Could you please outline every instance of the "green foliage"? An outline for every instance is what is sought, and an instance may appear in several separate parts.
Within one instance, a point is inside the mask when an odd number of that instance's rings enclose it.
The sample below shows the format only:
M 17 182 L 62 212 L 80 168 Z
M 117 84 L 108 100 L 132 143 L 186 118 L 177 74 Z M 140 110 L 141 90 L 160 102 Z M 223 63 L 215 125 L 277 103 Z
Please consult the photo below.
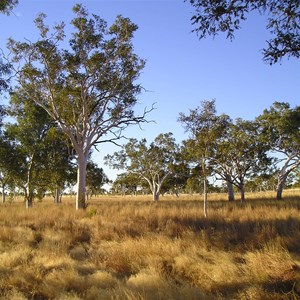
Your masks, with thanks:
M 20 89 L 13 94 L 10 100 L 9 115 L 15 119 L 15 123 L 7 124 L 7 133 L 11 144 L 17 149 L 7 157 L 18 163 L 11 165 L 11 170 L 14 170 L 14 180 L 16 185 L 20 188 L 24 190 L 25 198 L 32 201 L 35 196 L 43 197 L 46 190 L 53 190 L 58 186 L 63 188 L 66 181 L 70 179 L 69 175 L 72 171 L 72 166 L 70 158 L 68 146 L 63 136 L 57 129 L 54 122 L 49 116 L 44 109 L 37 105 Z
M 35 42 L 17 42 L 10 38 L 8 46 L 13 56 L 12 61 L 21 65 L 18 74 L 18 84 L 29 97 L 38 105 L 43 108 L 69 138 L 77 154 L 78 168 L 78 177 L 77 208 L 85 208 L 85 187 L 87 162 L 93 147 L 100 143 L 113 142 L 123 137 L 123 131 L 130 125 L 146 122 L 145 117 L 149 110 L 138 117 L 133 110 L 141 90 L 140 84 L 136 82 L 145 64 L 144 60 L 139 58 L 134 52 L 132 41 L 133 36 L 138 27 L 127 18 L 119 16 L 109 28 L 105 21 L 96 15 L 89 16 L 88 11 L 81 5 L 75 5 L 73 9 L 75 16 L 72 20 L 73 31 L 67 42 L 64 22 L 58 23 L 51 30 L 45 23 L 46 14 L 41 14 L 34 20 L 41 37 Z
M 192 23 L 195 27 L 194 31 L 196 31 L 201 39 L 207 36 L 216 36 L 219 32 L 223 32 L 227 34 L 227 38 L 233 39 L 236 31 L 241 28 L 241 23 L 245 21 L 249 13 L 255 11 L 262 15 L 268 16 L 267 28 L 270 32 L 272 36 L 267 42 L 267 46 L 263 51 L 264 60 L 271 64 L 279 62 L 284 56 L 300 58 L 300 42 L 299 38 L 300 32 L 300 5 L 299 1 L 270 0 L 266 1 L 256 0 L 224 0 L 220 1 L 210 0 L 206 1 L 200 0 L 188 0 L 195 9 L 195 13 L 191 19 Z
M 102 192 L 102 187 L 104 184 L 109 182 L 109 180 L 102 168 L 99 168 L 95 162 L 89 161 L 87 165 L 87 172 L 86 185 L 91 195 L 95 195 Z
M 279 167 L 280 171 L 278 175 L 277 198 L 281 199 L 282 190 L 285 185 L 287 179 L 300 165 L 300 134 L 299 130 L 300 126 L 300 107 L 290 108 L 289 103 L 279 102 L 275 102 L 269 109 L 265 109 L 262 115 L 257 117 L 257 121 L 260 125 L 260 138 L 269 148 L 271 152 L 277 154 L 277 158 L 274 162 L 274 165 Z
M 107 164 L 117 169 L 125 169 L 127 172 L 132 173 L 139 177 L 140 180 L 145 180 L 149 185 L 154 197 L 158 197 L 162 186 L 167 178 L 172 172 L 172 168 L 176 161 L 176 154 L 179 150 L 172 133 L 159 134 L 149 146 L 147 144 L 147 140 L 143 139 L 139 141 L 136 139 L 132 139 L 125 145 L 124 145 L 122 150 L 111 155 L 107 155 L 105 158 Z

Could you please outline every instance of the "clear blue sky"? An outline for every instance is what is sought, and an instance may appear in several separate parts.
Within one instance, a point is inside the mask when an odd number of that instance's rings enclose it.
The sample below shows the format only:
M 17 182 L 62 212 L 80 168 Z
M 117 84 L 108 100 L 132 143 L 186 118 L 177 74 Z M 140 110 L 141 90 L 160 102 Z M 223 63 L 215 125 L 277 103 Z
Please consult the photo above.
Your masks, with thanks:
M 216 99 L 217 113 L 226 113 L 234 119 L 238 117 L 245 119 L 252 119 L 259 115 L 275 101 L 282 101 L 289 102 L 291 106 L 300 105 L 300 60 L 293 59 L 283 60 L 281 64 L 270 66 L 263 62 L 261 52 L 269 36 L 265 28 L 265 18 L 258 15 L 253 15 L 242 25 L 242 29 L 236 34 L 236 39 L 232 43 L 222 35 L 214 39 L 210 38 L 199 41 L 195 33 L 191 33 L 192 27 L 190 20 L 193 10 L 189 3 L 182 0 L 107 0 L 81 1 L 62 0 L 58 1 L 50 0 L 21 0 L 11 16 L 0 15 L 0 47 L 4 49 L 8 37 L 12 37 L 17 40 L 29 39 L 34 41 L 38 36 L 33 21 L 39 12 L 47 13 L 47 23 L 50 25 L 62 20 L 68 23 L 73 17 L 72 8 L 75 3 L 83 3 L 91 13 L 99 15 L 110 25 L 118 14 L 128 17 L 140 27 L 135 35 L 134 44 L 136 53 L 147 61 L 146 66 L 139 80 L 145 89 L 151 91 L 142 94 L 137 109 L 141 111 L 145 106 L 150 107 L 155 101 L 157 109 L 148 117 L 157 122 L 145 125 L 143 132 L 136 128 L 131 128 L 128 132 L 128 136 L 139 138 L 146 137 L 148 141 L 152 141 L 159 133 L 173 132 L 178 142 L 187 137 L 181 125 L 176 121 L 180 112 L 186 113 L 200 104 L 201 100 Z M 119 150 L 115 146 L 106 145 L 99 149 L 100 153 L 95 152 L 93 156 L 95 161 L 104 169 L 108 176 L 114 179 L 115 172 L 102 165 L 102 158 L 105 154 Z

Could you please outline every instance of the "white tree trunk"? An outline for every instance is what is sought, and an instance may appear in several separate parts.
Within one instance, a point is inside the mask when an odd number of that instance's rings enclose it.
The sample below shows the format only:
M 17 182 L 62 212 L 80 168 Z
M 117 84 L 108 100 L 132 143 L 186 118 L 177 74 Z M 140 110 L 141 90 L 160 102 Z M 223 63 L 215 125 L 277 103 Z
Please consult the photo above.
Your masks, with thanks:
M 61 188 L 58 186 L 57 186 L 54 191 L 54 203 L 57 204 L 61 203 Z
M 284 187 L 289 173 L 286 172 L 286 173 L 280 175 L 278 180 L 278 184 L 276 190 L 276 199 L 278 200 L 282 200 L 282 196 L 283 190 Z
M 230 181 L 226 181 L 228 194 L 228 200 L 230 201 L 234 201 L 234 192 L 233 185 Z
M 87 157 L 83 154 L 79 154 L 78 157 L 77 179 L 77 186 L 76 205 L 76 210 L 83 209 L 87 208 L 86 207 L 86 175 L 87 161 Z

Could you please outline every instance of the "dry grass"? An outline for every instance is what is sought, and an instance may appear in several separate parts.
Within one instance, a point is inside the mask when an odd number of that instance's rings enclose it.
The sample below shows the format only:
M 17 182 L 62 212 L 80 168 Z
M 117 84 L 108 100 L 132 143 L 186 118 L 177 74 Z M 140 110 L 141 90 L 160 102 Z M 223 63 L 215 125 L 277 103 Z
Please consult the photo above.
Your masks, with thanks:
M 32 209 L 26 211 L 21 202 L 2 205 L 0 209 L 0 299 L 173 299 L 300 299 L 300 191 L 285 196 L 287 200 L 280 202 L 270 200 L 271 196 L 267 194 L 249 195 L 251 199 L 244 205 L 219 201 L 216 194 L 210 196 L 209 219 L 204 219 L 202 215 L 202 202 L 188 195 L 177 199 L 165 195 L 160 203 L 154 203 L 147 197 L 114 197 L 104 196 L 90 201 L 87 211 L 76 212 L 73 204 L 73 200 L 69 198 L 63 199 L 63 204 L 56 206 L 49 200 L 35 204 Z M 219 195 L 221 200 L 226 199 L 226 195 Z

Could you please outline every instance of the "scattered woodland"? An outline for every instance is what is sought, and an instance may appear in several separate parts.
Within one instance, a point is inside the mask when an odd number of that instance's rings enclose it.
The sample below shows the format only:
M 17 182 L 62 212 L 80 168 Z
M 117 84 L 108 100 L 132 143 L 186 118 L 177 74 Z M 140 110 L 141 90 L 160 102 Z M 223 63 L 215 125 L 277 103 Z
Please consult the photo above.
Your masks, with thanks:
M 88 299 L 244 299 L 300 299 L 300 106 L 292 107 L 286 102 L 275 102 L 253 120 L 233 119 L 227 115 L 217 113 L 215 100 L 205 100 L 187 113 L 178 113 L 178 125 L 186 130 L 186 139 L 178 143 L 172 133 L 161 133 L 153 141 L 130 139 L 117 151 L 106 156 L 105 163 L 121 172 L 113 182 L 91 158 L 92 151 L 103 143 L 119 143 L 125 136 L 128 126 L 147 124 L 154 107 L 146 108 L 140 116 L 135 113 L 134 107 L 143 88 L 137 81 L 146 61 L 134 52 L 132 40 L 138 25 L 119 15 L 111 26 L 97 15 L 91 15 L 83 5 L 78 4 L 73 7 L 72 34 L 67 37 L 64 22 L 56 23 L 53 28 L 46 24 L 46 15 L 42 12 L 34 21 L 40 36 L 36 41 L 8 39 L 9 58 L 2 50 L 0 60 L 0 91 L 8 97 L 9 104 L 0 108 L 0 179 L 2 198 L 0 209 L 0 299 Z M 258 10 L 269 15 L 268 27 L 275 36 L 264 51 L 264 60 L 271 64 L 276 63 L 285 56 L 299 58 L 299 3 L 290 1 L 245 1 L 243 7 L 234 1 L 190 1 L 197 13 L 191 19 L 200 38 L 224 32 L 231 38 L 249 11 Z M 0 3 L 0 12 L 8 15 L 19 1 L 5 0 Z M 75 184 L 77 188 L 75 197 L 71 191 Z M 111 190 L 103 189 L 109 183 Z

